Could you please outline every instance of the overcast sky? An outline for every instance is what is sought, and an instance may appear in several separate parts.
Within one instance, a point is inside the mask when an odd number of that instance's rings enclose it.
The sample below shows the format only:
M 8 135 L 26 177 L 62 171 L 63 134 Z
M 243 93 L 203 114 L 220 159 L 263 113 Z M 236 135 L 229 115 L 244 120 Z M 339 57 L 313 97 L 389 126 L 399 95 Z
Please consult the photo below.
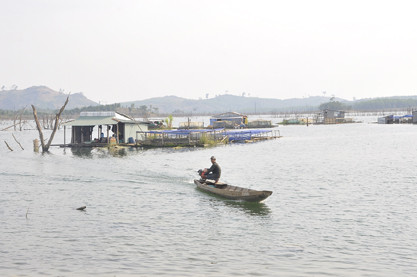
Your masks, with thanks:
M 148 0 L 0 0 L 0 86 L 10 87 L 16 84 L 20 90 L 35 85 L 44 85 L 56 90 L 75 93 L 82 92 L 91 100 L 107 104 L 170 95 L 197 99 L 224 93 L 283 99 L 321 95 L 341 97 L 349 100 L 370 97 L 404 95 L 417 95 L 417 1 L 296 0 L 248 1 L 208 0 Z

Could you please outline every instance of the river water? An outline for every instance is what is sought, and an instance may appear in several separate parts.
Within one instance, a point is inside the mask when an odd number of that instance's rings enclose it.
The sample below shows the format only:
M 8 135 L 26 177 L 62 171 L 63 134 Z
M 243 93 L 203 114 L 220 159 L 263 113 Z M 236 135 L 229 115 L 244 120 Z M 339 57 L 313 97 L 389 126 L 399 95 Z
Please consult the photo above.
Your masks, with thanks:
M 154 150 L 124 149 L 113 151 L 106 149 L 89 149 L 81 151 L 52 147 L 49 154 L 33 153 L 32 140 L 38 137 L 36 131 L 0 131 L 0 276 L 417 276 L 417 198 L 415 165 L 417 125 L 387 125 L 369 124 L 377 118 L 364 118 L 364 123 L 338 125 L 280 126 L 281 139 L 251 144 L 237 144 L 205 149 L 158 149 Z M 222 168 L 222 181 L 255 189 L 273 190 L 273 194 L 262 203 L 251 204 L 221 199 L 197 190 L 193 183 L 197 169 L 209 166 L 213 154 Z M 59 130 L 54 142 L 63 143 L 63 132 Z M 12 137 L 12 132 L 25 149 L 21 150 Z M 13 152 L 7 149 L 4 140 L 13 148 Z M 75 209 L 85 205 L 85 212 Z

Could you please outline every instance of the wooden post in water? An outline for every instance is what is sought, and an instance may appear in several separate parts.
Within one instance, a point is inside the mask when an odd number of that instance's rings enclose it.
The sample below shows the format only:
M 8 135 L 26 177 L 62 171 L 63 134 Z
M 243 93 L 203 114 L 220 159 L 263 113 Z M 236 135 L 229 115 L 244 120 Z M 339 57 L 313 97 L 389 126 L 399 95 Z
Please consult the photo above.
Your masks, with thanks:
M 35 152 L 39 152 L 39 141 L 40 140 L 36 139 L 34 141 L 33 139 L 34 151 Z
M 116 143 L 118 146 L 119 142 L 119 127 L 117 123 L 116 125 Z
M 106 126 L 107 130 L 107 143 L 109 143 L 109 129 L 110 129 L 109 125 Z

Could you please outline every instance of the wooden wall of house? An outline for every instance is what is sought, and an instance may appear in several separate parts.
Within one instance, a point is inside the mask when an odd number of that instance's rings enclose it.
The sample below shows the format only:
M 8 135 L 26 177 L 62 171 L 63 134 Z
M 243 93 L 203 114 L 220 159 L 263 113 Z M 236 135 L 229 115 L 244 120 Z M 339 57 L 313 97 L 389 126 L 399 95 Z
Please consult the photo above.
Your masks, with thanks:
M 92 134 L 94 126 L 72 126 L 72 134 L 71 143 L 75 143 L 74 144 L 78 143 L 82 143 L 92 141 Z
M 412 111 L 412 122 L 413 124 L 417 124 L 417 111 Z

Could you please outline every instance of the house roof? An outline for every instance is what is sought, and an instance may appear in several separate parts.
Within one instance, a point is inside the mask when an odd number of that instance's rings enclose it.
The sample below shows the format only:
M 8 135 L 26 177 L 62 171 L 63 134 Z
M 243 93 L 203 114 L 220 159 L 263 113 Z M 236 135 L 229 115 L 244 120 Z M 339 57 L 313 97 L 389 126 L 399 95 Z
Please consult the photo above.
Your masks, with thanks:
M 245 116 L 245 115 L 235 112 L 225 112 L 227 113 L 216 114 L 218 115 L 214 115 L 210 118 L 241 118 Z
M 65 126 L 86 126 L 107 125 L 111 125 L 116 124 L 119 122 L 135 124 L 139 123 L 125 115 L 121 114 L 117 112 L 111 112 L 105 111 L 107 112 L 81 112 L 79 118 L 75 120 L 64 123 Z

